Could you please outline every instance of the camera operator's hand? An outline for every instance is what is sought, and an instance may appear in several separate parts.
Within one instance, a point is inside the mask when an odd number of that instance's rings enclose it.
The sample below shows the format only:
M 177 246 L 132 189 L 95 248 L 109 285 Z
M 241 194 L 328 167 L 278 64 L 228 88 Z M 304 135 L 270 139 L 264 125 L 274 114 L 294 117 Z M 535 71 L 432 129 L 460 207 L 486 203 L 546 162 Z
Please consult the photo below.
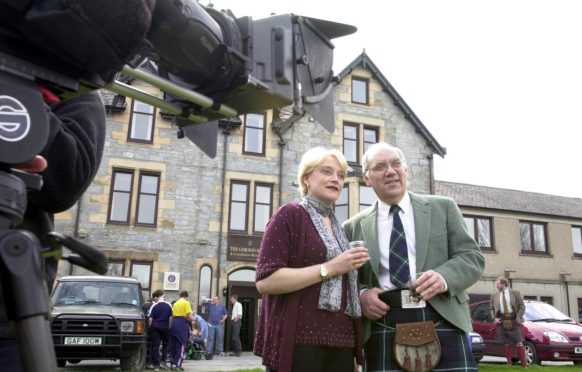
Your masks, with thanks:
M 43 171 L 47 168 L 48 164 L 45 158 L 41 156 L 37 155 L 36 157 L 29 161 L 21 164 L 15 165 L 14 168 L 19 170 L 28 172 L 33 173 L 39 173 Z

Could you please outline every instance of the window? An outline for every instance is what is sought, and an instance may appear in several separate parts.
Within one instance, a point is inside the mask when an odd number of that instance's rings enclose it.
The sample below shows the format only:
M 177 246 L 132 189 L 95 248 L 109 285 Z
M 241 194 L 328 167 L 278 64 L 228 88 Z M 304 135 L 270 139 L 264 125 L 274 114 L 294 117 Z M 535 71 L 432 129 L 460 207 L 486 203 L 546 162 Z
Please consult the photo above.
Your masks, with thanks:
M 473 238 L 478 244 L 482 250 L 486 250 L 493 251 L 492 240 L 492 227 L 491 218 L 481 217 L 464 216 L 464 220 L 470 233 Z
M 229 209 L 229 232 L 248 234 L 262 234 L 265 230 L 266 225 L 272 213 L 273 207 L 273 185 L 268 183 L 249 181 L 232 180 L 231 187 Z M 252 194 L 250 190 L 254 190 Z
M 111 276 L 124 276 L 125 262 L 124 260 L 121 261 L 109 259 L 108 262 L 107 267 L 107 271 L 106 275 Z
M 360 185 L 360 199 L 359 210 L 361 211 L 370 206 L 376 201 L 377 197 L 372 187 L 371 187 L 364 185 Z
M 135 171 L 133 170 L 114 169 L 113 173 L 108 218 L 108 223 L 130 225 L 132 213 L 132 208 L 135 208 L 135 225 L 152 227 L 156 227 L 159 192 L 160 174 L 148 171 L 138 171 L 138 181 L 137 190 L 134 190 L 134 184 L 133 180 Z M 132 194 L 137 193 L 137 202 L 135 206 L 132 206 Z
M 378 142 L 379 136 L 379 132 L 378 128 L 363 125 L 355 123 L 344 122 L 343 133 L 343 153 L 349 163 L 359 163 L 361 155 L 373 144 Z M 360 151 L 361 147 L 363 150 L 361 154 Z
M 231 183 L 230 202 L 230 208 L 229 231 L 242 231 L 246 232 L 247 228 L 248 203 L 249 195 L 249 182 L 241 181 L 234 181 Z
M 526 222 L 520 221 L 520 233 L 522 249 L 522 252 L 532 253 L 539 254 L 547 254 L 546 233 L 546 229 L 545 224 L 539 223 L 530 222 Z
M 537 296 L 525 296 L 524 294 L 523 299 L 526 300 L 531 300 L 535 301 L 537 300 Z
M 247 114 L 245 117 L 244 138 L 244 142 L 243 146 L 245 154 L 264 155 L 265 153 L 265 124 L 266 118 L 265 114 Z
M 156 224 L 159 187 L 159 175 L 151 173 L 140 173 L 140 182 L 138 196 L 138 203 L 136 212 L 137 216 L 136 221 L 136 225 L 142 225 L 155 226 Z
M 347 161 L 354 163 L 358 163 L 359 159 L 358 152 L 358 126 L 354 124 L 348 123 L 344 123 L 344 134 L 343 143 L 344 155 Z
M 340 196 L 335 202 L 334 211 L 336 218 L 341 224 L 349 218 L 349 189 L 348 184 L 344 184 L 344 187 Z
M 143 295 L 146 299 L 150 297 L 151 286 L 152 264 L 151 262 L 131 262 L 130 267 L 130 276 L 135 278 L 141 283 L 142 291 Z
M 212 268 L 207 265 L 203 265 L 200 270 L 199 283 L 199 298 L 198 303 L 199 305 L 203 303 L 205 299 L 211 299 L 211 288 L 212 272 Z
M 271 215 L 272 209 L 272 185 L 256 183 L 255 186 L 254 209 L 254 223 L 253 232 L 258 233 L 264 233 L 266 225 Z
M 578 321 L 582 320 L 582 298 L 577 298 L 578 316 Z
M 363 152 L 365 153 L 371 145 L 372 145 L 378 142 L 378 128 L 364 127 L 363 132 Z
M 153 133 L 155 118 L 155 107 L 136 100 L 133 100 L 130 118 L 130 125 L 128 135 L 128 141 L 151 143 L 153 142 Z
M 362 104 L 368 104 L 368 80 L 366 79 L 356 77 L 352 77 L 352 102 Z
M 540 296 L 540 301 L 546 303 L 550 305 L 553 305 L 553 297 L 549 296 Z
M 578 226 L 572 226 L 571 230 L 572 236 L 572 240 L 574 255 L 578 256 L 582 256 L 582 227 Z
M 108 219 L 109 223 L 129 224 L 129 215 L 131 200 L 131 193 L 133 181 L 133 171 L 113 170 L 113 182 L 111 190 L 110 203 Z

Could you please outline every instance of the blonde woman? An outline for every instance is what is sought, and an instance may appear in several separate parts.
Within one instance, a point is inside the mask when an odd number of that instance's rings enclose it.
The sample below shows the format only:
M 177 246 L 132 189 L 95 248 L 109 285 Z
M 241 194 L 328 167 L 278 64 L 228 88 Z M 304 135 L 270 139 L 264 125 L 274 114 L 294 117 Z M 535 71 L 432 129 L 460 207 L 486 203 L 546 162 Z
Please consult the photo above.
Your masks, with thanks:
M 348 167 L 342 152 L 317 147 L 308 151 L 303 155 L 298 172 L 298 182 L 300 186 L 301 201 L 283 205 L 273 216 L 267 225 L 257 261 L 256 284 L 258 291 L 264 295 L 255 345 L 255 354 L 260 355 L 268 371 L 309 371 L 352 372 L 354 367 L 355 345 L 354 319 L 361 317 L 357 281 L 357 271 L 369 258 L 366 248 L 350 248 L 343 229 L 333 213 L 333 205 L 342 192 Z

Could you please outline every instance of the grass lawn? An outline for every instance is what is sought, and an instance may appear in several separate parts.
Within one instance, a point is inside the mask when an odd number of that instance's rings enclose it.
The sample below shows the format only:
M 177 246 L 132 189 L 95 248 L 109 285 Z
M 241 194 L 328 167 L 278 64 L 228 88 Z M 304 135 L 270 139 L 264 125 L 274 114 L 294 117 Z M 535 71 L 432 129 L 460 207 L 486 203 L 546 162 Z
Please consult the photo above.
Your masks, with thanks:
M 534 365 L 530 365 L 526 371 L 537 371 L 552 372 L 563 371 L 567 369 L 580 371 L 582 368 L 580 365 L 558 365 L 560 366 L 545 365 L 541 366 L 536 364 Z M 515 365 L 511 366 L 504 364 L 483 363 L 479 363 L 478 366 L 479 371 L 488 371 L 492 372 L 503 371 L 510 371 L 525 370 L 519 365 Z

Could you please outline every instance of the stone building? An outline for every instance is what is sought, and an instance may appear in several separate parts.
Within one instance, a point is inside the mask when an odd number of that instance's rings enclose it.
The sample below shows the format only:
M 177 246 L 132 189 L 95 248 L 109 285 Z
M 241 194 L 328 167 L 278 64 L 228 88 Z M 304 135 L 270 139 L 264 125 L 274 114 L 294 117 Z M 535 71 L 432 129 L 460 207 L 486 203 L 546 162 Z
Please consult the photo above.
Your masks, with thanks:
M 444 156 L 447 151 L 438 142 L 364 52 L 338 74 L 339 80 L 334 89 L 335 127 L 332 134 L 307 115 L 289 126 L 279 126 L 272 111 L 241 115 L 242 125 L 220 125 L 216 156 L 212 159 L 186 139 L 177 138 L 177 127 L 152 106 L 118 96 L 107 96 L 108 130 L 105 152 L 98 174 L 87 192 L 74 208 L 57 216 L 57 230 L 79 238 L 103 251 L 109 259 L 109 274 L 136 276 L 142 283 L 146 298 L 157 288 L 166 289 L 168 301 L 177 298 L 179 290 L 188 290 L 193 307 L 198 307 L 209 297 L 218 295 L 225 304 L 229 294 L 237 293 L 245 311 L 241 333 L 244 350 L 251 350 L 260 300 L 254 284 L 255 260 L 266 221 L 280 205 L 298 198 L 296 174 L 301 155 L 309 148 L 317 146 L 342 148 L 351 167 L 342 195 L 336 206 L 336 214 L 344 220 L 371 204 L 376 196 L 363 182 L 359 162 L 366 148 L 372 143 L 386 141 L 403 149 L 407 156 L 412 190 L 419 193 L 440 193 L 448 195 L 443 183 L 435 190 L 433 155 Z M 495 263 L 497 258 L 509 258 L 512 253 L 502 252 L 503 243 L 498 243 L 497 250 L 486 254 L 488 271 L 484 279 L 473 288 L 476 294 L 488 294 L 492 286 L 491 280 L 506 268 L 506 263 Z M 504 231 L 496 225 L 509 221 L 501 208 L 482 213 L 494 222 L 495 231 Z M 570 236 L 563 224 L 550 224 L 550 233 L 563 240 Z M 85 274 L 84 270 L 62 262 L 58 275 Z M 156 89 L 134 80 L 131 85 L 161 97 Z M 465 212 L 480 216 L 481 207 L 462 204 Z M 549 264 L 569 262 L 564 255 L 543 261 Z M 542 257 L 526 255 L 524 259 L 533 267 Z M 547 278 L 556 289 L 560 284 L 554 276 Z M 532 289 L 532 293 L 543 293 L 541 283 Z M 551 216 L 557 220 L 563 220 L 562 216 Z M 572 280 L 580 276 L 567 276 Z
M 520 291 L 525 298 L 550 303 L 566 314 L 579 321 L 582 317 L 582 199 L 556 196 L 536 193 L 456 183 L 436 181 L 436 194 L 452 197 L 460 207 L 467 223 L 486 257 L 486 268 L 481 280 L 468 290 L 473 300 L 489 299 L 490 293 L 494 291 L 494 282 L 497 277 L 504 276 L 508 278 L 512 287 Z

